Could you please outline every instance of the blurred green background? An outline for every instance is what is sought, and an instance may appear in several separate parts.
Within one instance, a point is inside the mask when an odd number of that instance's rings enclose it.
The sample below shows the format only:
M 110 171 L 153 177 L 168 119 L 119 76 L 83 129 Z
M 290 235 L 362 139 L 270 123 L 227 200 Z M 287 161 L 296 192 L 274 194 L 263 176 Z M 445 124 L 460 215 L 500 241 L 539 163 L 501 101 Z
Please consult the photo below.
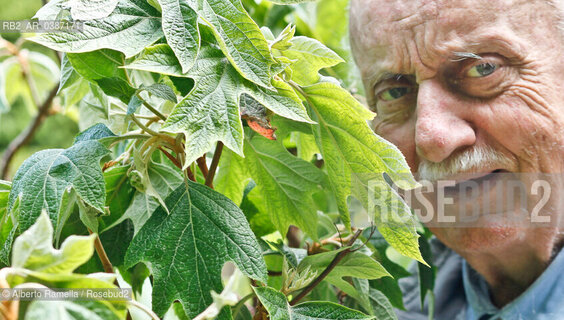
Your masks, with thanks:
M 22 73 L 21 60 L 12 54 L 5 44 L 0 44 L 0 159 L 4 154 L 6 149 L 11 141 L 27 127 L 37 113 L 37 107 L 33 101 L 29 87 Z M 65 148 L 71 145 L 74 137 L 78 131 L 76 112 L 69 113 L 61 107 L 61 98 L 56 98 L 51 108 L 50 114 L 28 143 L 21 148 L 15 155 L 11 163 L 6 177 L 10 180 L 17 169 L 24 160 L 36 151 L 47 148 Z M 24 41 L 24 36 L 18 33 L 0 33 L 0 37 L 18 47 L 19 54 L 28 57 L 30 74 L 35 85 L 39 101 L 43 101 L 53 86 L 57 85 L 59 78 L 59 63 L 55 53 L 51 50 L 29 41 Z M 43 4 L 42 0 L 0 0 L 0 20 L 13 20 L 30 19 Z

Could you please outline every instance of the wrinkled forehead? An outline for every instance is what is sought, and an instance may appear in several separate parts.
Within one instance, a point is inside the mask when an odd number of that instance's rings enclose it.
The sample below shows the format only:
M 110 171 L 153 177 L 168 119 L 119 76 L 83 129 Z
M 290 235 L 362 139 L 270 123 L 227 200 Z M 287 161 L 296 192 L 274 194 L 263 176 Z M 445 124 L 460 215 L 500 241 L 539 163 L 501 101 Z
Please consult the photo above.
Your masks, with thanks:
M 408 50 L 409 41 L 414 42 L 421 54 L 430 56 L 443 54 L 440 49 L 447 50 L 465 46 L 465 42 L 472 43 L 472 36 L 485 35 L 498 35 L 514 33 L 520 29 L 527 31 L 541 24 L 545 25 L 555 18 L 555 9 L 549 4 L 549 0 L 351 0 L 350 21 L 351 42 L 355 58 L 361 67 L 372 59 L 389 55 L 400 56 Z

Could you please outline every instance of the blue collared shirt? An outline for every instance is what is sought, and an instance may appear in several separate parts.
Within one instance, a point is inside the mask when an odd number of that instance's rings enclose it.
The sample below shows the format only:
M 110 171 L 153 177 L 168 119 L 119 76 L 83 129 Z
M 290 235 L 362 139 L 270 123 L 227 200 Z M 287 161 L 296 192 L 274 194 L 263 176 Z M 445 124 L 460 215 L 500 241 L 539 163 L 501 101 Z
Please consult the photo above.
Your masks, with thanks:
M 521 319 L 532 320 L 564 320 L 564 249 L 559 253 L 552 262 L 536 281 L 523 293 L 513 301 L 500 309 L 494 306 L 491 301 L 488 287 L 483 277 L 470 267 L 464 259 L 441 243 L 435 238 L 431 238 L 431 245 L 435 264 L 438 268 L 434 291 L 434 320 L 495 320 L 499 319 L 508 320 L 517 320 Z M 415 272 L 409 277 L 400 279 L 399 283 L 404 295 L 405 310 L 396 310 L 399 320 L 428 320 L 429 299 L 427 299 L 422 310 L 420 305 L 418 277 L 416 271 L 416 264 L 410 269 Z
M 564 319 L 564 250 L 562 250 L 542 274 L 533 283 L 529 288 L 513 301 L 506 305 L 500 309 L 492 304 L 487 284 L 483 277 L 470 267 L 464 259 L 462 268 L 464 289 L 468 304 L 466 310 L 466 319 L 471 320 L 488 319 L 519 320 L 523 319 L 530 320 L 553 320 Z

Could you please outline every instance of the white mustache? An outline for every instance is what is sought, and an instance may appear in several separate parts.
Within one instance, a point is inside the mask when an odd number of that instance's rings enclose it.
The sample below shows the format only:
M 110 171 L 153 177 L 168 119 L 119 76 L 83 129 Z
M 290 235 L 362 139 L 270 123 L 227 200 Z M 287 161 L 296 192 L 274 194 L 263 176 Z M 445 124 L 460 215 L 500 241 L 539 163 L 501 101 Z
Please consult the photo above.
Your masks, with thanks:
M 439 163 L 432 162 L 424 159 L 419 164 L 417 175 L 420 180 L 425 180 L 433 182 L 447 178 L 462 173 L 474 173 L 493 168 L 504 168 L 510 165 L 511 161 L 503 154 L 488 146 L 480 146 L 467 149 L 460 153 L 450 157 Z

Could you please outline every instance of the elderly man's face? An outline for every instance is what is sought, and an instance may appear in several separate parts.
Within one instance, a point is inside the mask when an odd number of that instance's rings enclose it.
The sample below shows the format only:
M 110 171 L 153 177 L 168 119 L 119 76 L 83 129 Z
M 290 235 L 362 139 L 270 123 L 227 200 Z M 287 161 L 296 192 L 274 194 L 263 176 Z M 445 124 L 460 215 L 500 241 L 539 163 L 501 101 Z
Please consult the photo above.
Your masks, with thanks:
M 564 173 L 564 50 L 562 32 L 557 29 L 559 21 L 552 6 L 547 1 L 515 0 L 351 0 L 351 32 L 354 54 L 361 71 L 370 107 L 378 114 L 373 123 L 375 131 L 399 147 L 412 169 L 430 179 L 450 178 L 460 182 L 471 177 L 481 193 L 485 192 L 484 182 L 502 181 L 511 173 L 529 173 L 517 176 L 527 189 L 529 213 L 539 201 L 540 194 L 534 195 L 530 190 L 536 173 Z M 487 203 L 480 203 L 482 228 L 434 228 L 433 232 L 445 243 L 459 252 L 498 250 L 521 243 L 542 247 L 556 238 L 556 228 L 542 228 L 518 227 L 505 223 Z M 552 196 L 541 214 L 550 215 L 552 226 L 557 227 L 561 219 L 563 191 L 559 179 L 551 179 Z M 453 194 L 454 204 L 450 210 L 456 215 L 460 209 L 476 205 L 479 201 L 460 205 L 458 195 Z

